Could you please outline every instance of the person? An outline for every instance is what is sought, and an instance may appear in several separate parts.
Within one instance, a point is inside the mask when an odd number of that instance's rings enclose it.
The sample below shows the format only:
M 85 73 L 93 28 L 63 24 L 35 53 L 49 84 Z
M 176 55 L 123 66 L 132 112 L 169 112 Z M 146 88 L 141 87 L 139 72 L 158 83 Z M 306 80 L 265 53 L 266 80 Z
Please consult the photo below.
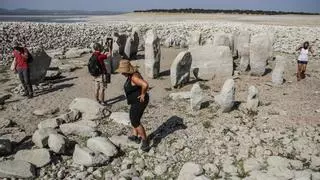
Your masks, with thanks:
M 94 95 L 96 99 L 100 104 L 105 105 L 105 90 L 110 82 L 110 72 L 108 72 L 104 62 L 105 59 L 107 59 L 108 55 L 112 53 L 108 52 L 102 53 L 102 45 L 98 43 L 95 43 L 93 46 L 94 51 L 92 55 L 93 56 L 95 56 L 100 66 L 101 70 L 101 75 L 96 76 L 94 77 L 95 87 L 95 93 Z
M 130 140 L 140 144 L 142 139 L 141 149 L 146 152 L 150 149 L 145 130 L 143 126 L 140 121 L 143 114 L 149 102 L 149 96 L 147 92 L 149 86 L 147 82 L 143 79 L 141 75 L 138 71 L 137 68 L 132 66 L 129 60 L 121 60 L 118 68 L 116 72 L 120 73 L 127 78 L 127 79 L 124 85 L 124 90 L 127 98 L 127 102 L 130 106 L 130 110 L 129 114 L 131 123 L 133 128 L 132 131 L 132 135 L 128 137 Z
M 33 92 L 32 85 L 30 79 L 30 71 L 28 63 L 29 54 L 27 48 L 24 48 L 19 45 L 20 44 L 15 44 L 13 52 L 14 59 L 15 63 L 14 67 L 14 71 L 18 73 L 18 76 L 24 89 L 24 93 L 23 96 L 27 96 L 29 98 L 33 98 Z
M 310 46 L 308 41 L 305 41 L 302 46 L 299 46 L 296 50 L 296 51 L 300 51 L 300 55 L 299 53 L 297 64 L 298 62 L 297 73 L 297 81 L 301 81 L 300 80 L 305 78 L 306 67 L 307 67 L 308 62 L 308 58 L 309 50 L 315 56 L 314 51 L 311 46 Z

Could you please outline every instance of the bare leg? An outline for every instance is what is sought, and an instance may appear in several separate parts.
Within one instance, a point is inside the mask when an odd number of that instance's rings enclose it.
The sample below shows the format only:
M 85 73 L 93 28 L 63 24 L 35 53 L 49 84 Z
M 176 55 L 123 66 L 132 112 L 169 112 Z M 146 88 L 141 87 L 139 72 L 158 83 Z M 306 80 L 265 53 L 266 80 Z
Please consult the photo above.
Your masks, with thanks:
M 99 95 L 100 87 L 100 83 L 96 82 L 94 83 L 96 83 L 95 88 L 95 97 L 98 102 L 99 100 Z
M 101 98 L 101 102 L 104 103 L 105 101 L 105 89 L 106 88 L 102 87 L 100 96 Z
M 138 134 L 139 135 L 140 135 L 142 140 L 147 140 L 146 133 L 144 128 L 143 125 L 138 126 L 137 128 L 135 128 Z
M 138 136 L 138 132 L 137 132 L 136 128 L 132 128 L 132 135 L 134 136 Z
M 301 73 L 301 78 L 304 79 L 305 77 L 306 68 L 307 64 L 303 64 L 301 70 L 302 68 Z
M 301 79 L 301 68 L 302 70 L 301 64 L 298 63 L 297 74 L 297 81 L 300 81 Z

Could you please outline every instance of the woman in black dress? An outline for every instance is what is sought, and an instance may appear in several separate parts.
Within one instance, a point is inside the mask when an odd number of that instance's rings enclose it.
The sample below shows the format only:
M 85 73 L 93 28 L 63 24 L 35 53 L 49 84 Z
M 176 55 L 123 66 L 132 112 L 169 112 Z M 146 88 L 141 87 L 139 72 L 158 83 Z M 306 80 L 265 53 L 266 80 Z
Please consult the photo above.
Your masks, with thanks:
M 143 126 L 140 121 L 144 111 L 148 104 L 149 100 L 149 96 L 147 92 L 149 86 L 147 82 L 143 79 L 141 75 L 137 70 L 137 68 L 131 65 L 130 61 L 126 60 L 121 60 L 118 68 L 116 72 L 120 73 L 126 77 L 127 79 L 124 85 L 124 88 L 127 99 L 127 101 L 130 106 L 130 120 L 133 127 L 133 131 L 131 136 L 128 136 L 129 140 L 133 141 L 139 144 L 142 141 L 141 149 L 144 151 L 148 151 L 150 149 L 145 130 Z

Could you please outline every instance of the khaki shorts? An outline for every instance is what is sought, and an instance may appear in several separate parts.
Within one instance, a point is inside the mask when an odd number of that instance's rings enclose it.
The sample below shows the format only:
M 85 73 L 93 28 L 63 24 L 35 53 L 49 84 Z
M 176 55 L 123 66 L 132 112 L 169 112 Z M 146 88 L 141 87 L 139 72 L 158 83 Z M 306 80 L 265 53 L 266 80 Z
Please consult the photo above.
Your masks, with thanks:
M 99 77 L 94 78 L 95 88 L 97 89 L 102 88 L 103 89 L 107 88 L 107 82 L 103 80 L 103 76 L 99 76 Z

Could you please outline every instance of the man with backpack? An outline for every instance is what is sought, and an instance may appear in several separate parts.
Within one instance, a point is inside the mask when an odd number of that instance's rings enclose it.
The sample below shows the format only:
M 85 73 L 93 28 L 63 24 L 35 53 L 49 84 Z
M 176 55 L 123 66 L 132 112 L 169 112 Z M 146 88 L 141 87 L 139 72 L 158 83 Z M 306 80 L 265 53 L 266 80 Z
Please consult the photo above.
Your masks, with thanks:
M 106 53 L 102 53 L 103 46 L 99 43 L 95 43 L 93 46 L 94 51 L 90 59 L 89 60 L 88 69 L 90 74 L 94 77 L 95 87 L 95 97 L 98 102 L 103 105 L 105 105 L 105 90 L 110 82 L 110 73 L 108 72 L 106 67 L 104 61 L 108 57 L 107 55 L 111 54 L 110 51 Z

